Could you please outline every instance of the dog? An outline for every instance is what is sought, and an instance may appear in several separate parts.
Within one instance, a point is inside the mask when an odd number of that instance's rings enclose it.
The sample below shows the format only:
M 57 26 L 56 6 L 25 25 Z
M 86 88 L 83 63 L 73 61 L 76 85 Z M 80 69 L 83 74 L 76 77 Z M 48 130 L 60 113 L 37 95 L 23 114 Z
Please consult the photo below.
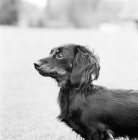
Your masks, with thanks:
M 57 82 L 60 89 L 58 100 L 60 108 L 60 114 L 58 117 L 59 120 L 65 123 L 74 131 L 86 140 L 113 140 L 114 138 L 121 137 L 138 138 L 138 90 L 109 89 L 102 86 L 94 85 L 93 81 L 98 79 L 99 75 L 100 68 L 99 59 L 94 53 L 84 46 L 79 45 L 75 44 L 67 44 L 55 48 L 51 51 L 50 56 L 40 60 L 33 64 L 35 68 L 42 76 L 50 77 L 54 78 Z

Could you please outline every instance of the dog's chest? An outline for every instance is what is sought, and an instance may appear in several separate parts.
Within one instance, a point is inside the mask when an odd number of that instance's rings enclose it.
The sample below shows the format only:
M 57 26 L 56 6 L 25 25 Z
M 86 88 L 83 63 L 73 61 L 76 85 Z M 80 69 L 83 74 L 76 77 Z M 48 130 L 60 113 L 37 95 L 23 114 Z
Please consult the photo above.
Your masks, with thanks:
M 70 100 L 69 94 L 68 91 L 62 91 L 61 93 L 60 91 L 59 97 L 59 101 L 60 109 L 61 111 L 59 116 L 58 117 L 61 121 L 65 123 L 74 131 L 78 134 L 80 134 L 83 138 L 85 134 L 84 132 L 86 131 L 84 131 L 85 129 L 81 122 L 82 111 L 81 110 L 77 105 L 76 107 L 74 100 Z
M 79 113 L 75 112 L 69 117 L 66 117 L 61 119 L 61 121 L 65 123 L 74 131 L 82 137 L 85 138 L 86 136 L 85 137 L 86 133 L 85 130 L 86 130 L 84 126 L 83 125 L 80 120 L 80 115 L 79 117 L 80 113 L 78 112 Z

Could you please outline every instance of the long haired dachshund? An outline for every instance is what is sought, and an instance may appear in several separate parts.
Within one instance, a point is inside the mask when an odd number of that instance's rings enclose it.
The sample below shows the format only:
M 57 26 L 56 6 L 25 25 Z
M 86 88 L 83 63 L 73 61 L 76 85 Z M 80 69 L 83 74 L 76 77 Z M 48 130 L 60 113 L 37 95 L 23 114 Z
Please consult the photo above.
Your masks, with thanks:
M 138 138 L 138 91 L 130 90 L 122 90 L 118 89 L 114 90 L 99 86 L 93 84 L 93 81 L 97 79 L 99 75 L 100 66 L 98 57 L 92 52 L 85 47 L 79 45 L 70 44 L 58 47 L 57 47 L 52 50 L 49 57 L 37 61 L 34 65 L 37 71 L 43 76 L 48 76 L 54 78 L 57 82 L 60 88 L 59 96 L 58 98 L 59 104 L 61 111 L 60 115 L 58 117 L 61 121 L 66 123 L 70 128 L 86 140 L 106 140 L 113 139 L 117 137 L 121 137 Z

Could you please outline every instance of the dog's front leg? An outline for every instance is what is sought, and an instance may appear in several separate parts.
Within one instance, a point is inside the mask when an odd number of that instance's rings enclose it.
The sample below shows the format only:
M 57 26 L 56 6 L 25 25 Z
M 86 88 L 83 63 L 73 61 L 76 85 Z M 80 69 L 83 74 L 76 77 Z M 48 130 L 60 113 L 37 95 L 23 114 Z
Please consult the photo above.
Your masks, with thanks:
M 101 140 L 114 140 L 114 133 L 110 130 L 106 130 L 104 133 L 103 139 Z
M 88 140 L 102 140 L 101 135 L 100 133 L 96 132 L 93 133 L 93 134 L 89 136 Z

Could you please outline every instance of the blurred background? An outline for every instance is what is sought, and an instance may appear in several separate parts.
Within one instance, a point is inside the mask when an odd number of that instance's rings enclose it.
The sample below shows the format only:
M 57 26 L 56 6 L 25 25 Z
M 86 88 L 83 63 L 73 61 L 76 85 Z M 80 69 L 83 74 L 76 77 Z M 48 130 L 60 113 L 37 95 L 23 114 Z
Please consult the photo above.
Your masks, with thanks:
M 59 89 L 54 79 L 41 77 L 34 68 L 33 63 L 41 58 L 48 56 L 52 48 L 68 43 L 73 43 L 87 46 L 88 48 L 93 50 L 100 58 L 100 63 L 101 67 L 99 79 L 93 83 L 111 88 L 138 89 L 138 0 L 0 0 L 0 140 L 80 140 L 80 137 L 74 133 L 65 125 L 59 122 L 56 118 L 60 112 L 57 101 L 58 93 Z
M 103 24 L 114 24 L 122 27 L 123 26 L 131 26 L 131 28 L 138 28 L 138 1 L 136 0 L 74 0 L 38 0 L 0 0 L 0 24 L 3 25 L 12 25 L 21 26 L 36 27 L 57 28 L 97 28 L 101 26 Z

